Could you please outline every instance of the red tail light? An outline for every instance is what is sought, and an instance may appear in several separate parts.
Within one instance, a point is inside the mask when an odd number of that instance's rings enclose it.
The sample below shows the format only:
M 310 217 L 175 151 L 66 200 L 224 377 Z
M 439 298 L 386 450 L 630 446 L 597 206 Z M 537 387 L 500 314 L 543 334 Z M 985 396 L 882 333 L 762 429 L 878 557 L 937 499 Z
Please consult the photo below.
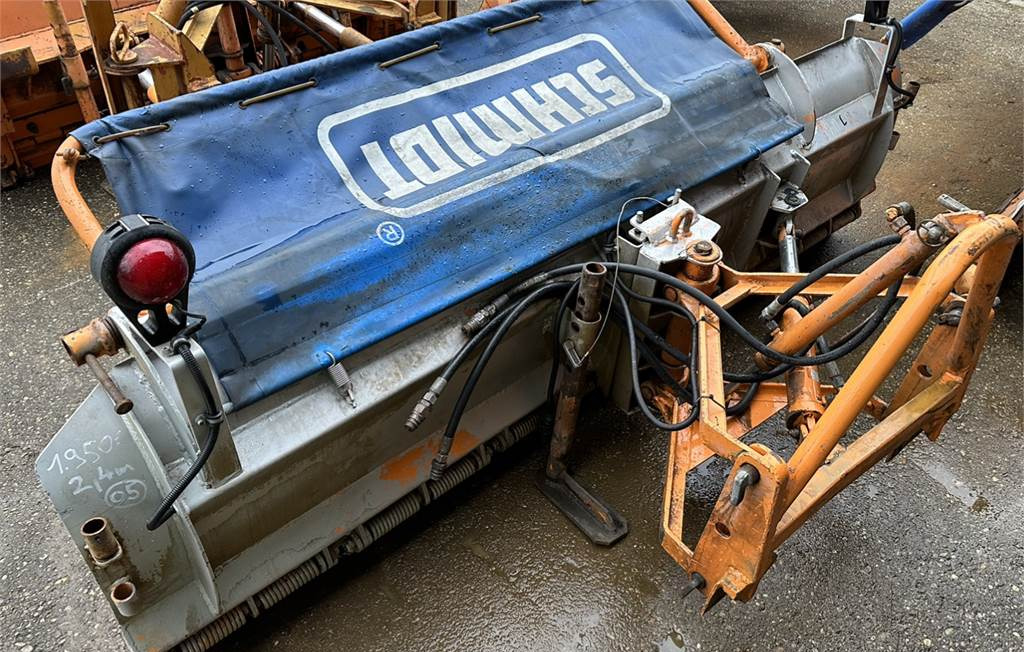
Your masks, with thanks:
M 184 251 L 175 243 L 163 238 L 150 238 L 136 243 L 127 250 L 118 263 L 116 274 L 117 283 L 125 294 L 142 304 L 153 305 L 168 302 L 179 294 L 187 282 L 190 274 L 189 262 Z

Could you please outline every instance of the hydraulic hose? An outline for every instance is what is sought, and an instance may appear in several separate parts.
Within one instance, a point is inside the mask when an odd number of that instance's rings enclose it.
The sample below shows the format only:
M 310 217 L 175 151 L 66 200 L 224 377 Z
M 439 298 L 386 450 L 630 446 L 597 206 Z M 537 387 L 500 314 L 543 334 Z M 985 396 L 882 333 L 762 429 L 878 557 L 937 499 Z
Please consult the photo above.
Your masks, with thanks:
M 175 513 L 174 504 L 188 486 L 194 480 L 205 465 L 216 446 L 223 414 L 218 408 L 208 384 L 197 361 L 191 351 L 189 341 L 182 336 L 172 341 L 172 349 L 181 357 L 194 381 L 201 391 L 205 405 L 205 411 L 202 417 L 207 429 L 206 439 L 199 454 L 190 466 L 183 477 L 178 480 L 161 502 L 155 513 L 146 524 L 148 530 L 155 531 Z
M 893 28 L 893 40 L 894 42 L 891 53 L 887 59 L 883 74 L 889 88 L 908 99 L 900 108 L 905 108 L 911 105 L 917 94 L 905 89 L 896 84 L 893 78 L 893 73 L 895 69 L 896 60 L 903 46 L 903 27 L 900 21 L 890 17 L 885 23 Z
M 268 19 L 254 6 L 245 1 L 239 4 L 255 18 L 267 32 L 271 39 L 281 65 L 287 65 L 289 61 L 286 50 L 280 36 Z M 228 4 L 228 0 L 206 0 L 197 2 L 190 2 L 176 27 L 180 30 L 198 12 L 216 5 Z
M 784 307 L 811 285 L 842 266 L 873 251 L 898 244 L 902 238 L 898 235 L 890 235 L 860 245 L 832 259 L 810 272 L 779 295 L 762 311 L 762 316 L 766 321 L 773 320 Z
M 475 364 L 459 396 L 451 414 L 438 451 L 431 465 L 431 479 L 439 480 L 447 467 L 447 459 L 453 443 L 457 427 L 466 408 L 470 397 L 486 365 L 507 332 L 529 306 L 558 290 L 566 290 L 574 284 L 569 280 L 547 284 L 533 291 L 514 306 L 499 326 Z
M 626 318 L 625 323 L 629 348 L 631 365 L 631 379 L 633 387 L 633 392 L 639 407 L 645 418 L 657 428 L 672 432 L 682 430 L 693 424 L 699 416 L 699 402 L 693 405 L 689 414 L 679 423 L 671 424 L 663 421 L 656 416 L 647 404 L 642 394 L 639 378 L 639 364 L 635 333 L 632 318 Z M 613 291 L 622 308 L 624 314 L 629 314 L 629 306 L 625 296 L 618 287 L 614 287 Z M 692 336 L 692 349 L 695 354 L 699 346 L 697 322 L 696 318 L 692 318 L 691 324 Z M 696 365 L 691 365 L 691 390 L 694 396 L 700 396 L 697 382 Z
M 417 403 L 407 418 L 405 424 L 407 429 L 412 431 L 418 428 L 445 389 L 457 370 L 485 339 L 493 333 L 515 306 L 507 306 L 482 325 L 451 359 L 442 372 L 433 382 Z
M 618 268 L 623 273 L 644 276 L 663 283 L 692 297 L 707 307 L 726 326 L 735 332 L 749 346 L 766 357 L 777 361 L 795 365 L 818 365 L 838 359 L 849 353 L 866 338 L 866 334 L 860 334 L 856 345 L 834 349 L 827 354 L 812 356 L 798 356 L 786 354 L 762 343 L 759 339 L 743 326 L 723 307 L 703 292 L 666 273 L 631 264 L 610 262 L 606 266 Z M 582 264 L 573 264 L 550 271 L 552 277 L 578 273 L 582 268 Z M 892 296 L 898 298 L 898 286 Z
M 579 289 L 580 282 L 578 279 L 561 300 L 556 312 L 556 316 L 553 325 L 553 340 L 552 361 L 546 393 L 547 400 L 550 401 L 553 399 L 561 357 L 561 328 L 565 314 L 574 300 Z
M 339 50 L 306 23 L 279 4 L 270 0 L 256 0 L 261 5 L 271 9 L 297 26 L 313 38 L 331 53 L 337 52 Z

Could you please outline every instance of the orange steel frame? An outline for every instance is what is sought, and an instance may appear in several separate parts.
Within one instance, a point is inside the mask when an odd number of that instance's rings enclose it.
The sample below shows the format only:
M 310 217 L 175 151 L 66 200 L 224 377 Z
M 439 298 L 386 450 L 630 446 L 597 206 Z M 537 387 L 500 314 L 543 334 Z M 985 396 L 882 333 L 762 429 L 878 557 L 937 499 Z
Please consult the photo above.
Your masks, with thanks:
M 691 575 L 705 597 L 705 610 L 725 596 L 742 601 L 749 600 L 775 557 L 775 551 L 814 512 L 881 459 L 894 454 L 921 431 L 934 440 L 960 404 L 993 320 L 993 302 L 1022 229 L 1017 215 L 1024 200 L 1023 192 L 1000 215 L 971 212 L 942 214 L 932 220 L 954 235 L 919 278 L 907 277 L 899 290 L 905 301 L 841 389 L 825 407 L 825 396 L 835 392 L 831 387 L 797 382 L 797 396 L 792 389 L 797 372 L 790 372 L 787 383 L 763 383 L 748 411 L 736 417 L 727 417 L 718 317 L 698 303 L 687 304 L 698 316 L 700 419 L 691 428 L 672 434 L 663 508 L 663 547 Z M 901 242 L 859 275 L 829 275 L 808 287 L 804 294 L 828 297 L 804 317 L 792 309 L 770 344 L 774 349 L 794 355 L 935 253 L 913 230 L 904 227 Z M 684 504 L 687 472 L 716 455 L 732 461 L 732 470 L 694 549 L 683 542 Z M 741 437 L 787 405 L 792 413 L 795 399 L 806 399 L 808 391 L 821 408 L 801 430 L 802 440 L 788 461 L 764 445 L 744 443 Z M 890 403 L 874 395 L 934 311 L 954 300 L 964 301 L 959 325 L 937 324 Z M 800 274 L 747 274 L 720 265 L 721 288 L 715 299 L 726 308 L 749 296 L 775 296 L 799 278 Z M 837 445 L 861 411 L 875 417 L 879 422 L 845 449 Z M 738 472 L 747 464 L 757 470 L 759 476 L 735 506 L 729 497 Z M 673 411 L 678 421 L 688 408 L 677 404 Z M 771 361 L 760 359 L 762 369 L 772 366 Z

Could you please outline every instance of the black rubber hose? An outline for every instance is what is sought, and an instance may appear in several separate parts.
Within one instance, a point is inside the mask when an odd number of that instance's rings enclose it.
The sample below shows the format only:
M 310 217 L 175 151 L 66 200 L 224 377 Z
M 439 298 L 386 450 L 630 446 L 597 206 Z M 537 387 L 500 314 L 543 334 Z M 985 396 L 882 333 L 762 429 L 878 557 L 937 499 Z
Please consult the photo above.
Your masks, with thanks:
M 639 354 L 654 372 L 662 383 L 672 388 L 677 397 L 686 399 L 692 404 L 696 404 L 696 395 L 691 394 L 690 389 L 684 388 L 669 372 L 663 361 L 644 343 L 644 339 L 638 337 L 637 344 Z M 620 327 L 624 326 L 624 319 L 621 308 L 612 300 L 612 316 Z M 633 322 L 634 328 L 642 327 L 651 330 L 632 314 L 628 315 Z M 644 335 L 642 329 L 640 335 Z
M 682 292 L 701 302 L 716 315 L 723 324 L 735 332 L 752 348 L 766 357 L 782 362 L 799 366 L 818 365 L 838 359 L 847 354 L 866 339 L 866 335 L 857 338 L 857 343 L 851 346 L 851 342 L 826 354 L 813 356 L 794 356 L 773 349 L 763 343 L 724 308 L 705 293 L 679 280 L 672 275 L 631 264 L 609 262 L 604 264 L 609 267 L 616 267 L 624 273 L 645 276 L 661 282 Z M 552 277 L 562 275 L 578 273 L 584 264 L 575 264 L 562 267 L 549 273 Z M 894 286 L 897 291 L 899 286 L 898 281 Z
M 223 416 L 219 410 L 200 367 L 191 351 L 188 340 L 180 338 L 172 344 L 172 348 L 183 360 L 194 381 L 201 390 L 206 410 L 203 417 L 207 427 L 207 436 L 199 454 L 190 466 L 183 477 L 178 480 L 161 502 L 155 513 L 146 524 L 147 529 L 151 531 L 156 530 L 176 512 L 173 505 L 206 464 L 216 445 Z
M 683 421 L 673 424 L 664 422 L 653 413 L 643 397 L 639 380 L 639 363 L 636 342 L 636 338 L 632 319 L 625 319 L 631 365 L 631 377 L 634 395 L 638 405 L 645 418 L 657 428 L 669 431 L 677 431 L 685 429 L 694 423 L 699 416 L 699 403 L 695 404 L 689 414 Z M 616 286 L 613 290 L 624 312 L 629 315 L 629 306 L 624 294 Z M 693 395 L 698 397 L 699 393 L 694 365 L 691 369 L 691 383 Z M 693 338 L 693 351 L 696 353 L 698 344 L 697 337 L 698 330 L 695 317 L 691 323 Z
M 632 299 L 638 301 L 660 306 L 674 313 L 687 318 L 693 317 L 692 313 L 683 305 L 663 299 L 643 295 L 620 283 L 619 289 Z M 664 351 L 684 365 L 690 363 L 690 356 L 677 349 L 639 320 L 634 319 L 635 326 L 639 327 L 643 335 L 657 345 Z
M 553 341 L 552 360 L 546 393 L 547 399 L 550 403 L 553 399 L 558 372 L 561 362 L 561 328 L 565 314 L 569 309 L 571 302 L 574 301 L 581 281 L 577 279 L 569 290 L 563 297 L 558 306 L 553 327 Z
M 848 251 L 843 253 L 811 271 L 775 298 L 762 314 L 773 317 L 805 289 L 839 267 L 876 250 L 898 244 L 901 240 L 900 235 L 890 235 L 860 245 Z
M 451 380 L 457 370 L 479 345 L 486 338 L 494 331 L 505 317 L 510 313 L 514 306 L 509 306 L 496 315 L 467 342 L 463 346 L 449 362 L 440 376 L 447 382 Z
M 734 416 L 745 413 L 752 403 L 760 386 L 760 382 L 753 382 L 747 389 L 740 401 L 730 406 L 726 407 L 725 412 L 727 416 Z
M 574 284 L 568 281 L 562 281 L 548 284 L 536 289 L 516 304 L 501 323 L 475 364 L 459 396 L 451 414 L 438 451 L 431 465 L 431 478 L 437 480 L 441 478 L 447 466 L 447 457 L 450 452 L 456 430 L 468 403 L 470 397 L 486 365 L 504 336 L 527 308 L 537 301 L 556 291 L 566 290 Z
M 247 2 L 239 3 L 264 27 L 271 39 L 278 57 L 282 65 L 287 65 L 289 61 L 283 42 L 271 23 L 258 9 Z M 211 0 L 191 3 L 188 4 L 177 26 L 179 30 L 197 13 L 209 7 L 217 5 L 228 4 L 225 0 Z
M 791 369 L 794 365 L 783 363 L 765 372 L 758 372 L 756 367 L 746 372 L 740 373 L 723 372 L 723 379 L 730 382 L 750 383 L 770 380 Z M 676 314 L 692 320 L 693 315 L 686 307 L 681 304 L 664 299 L 642 295 L 622 285 L 622 290 L 633 299 L 662 307 Z M 653 338 L 648 338 L 660 348 L 685 364 L 689 364 L 689 356 L 681 352 L 658 335 Z M 650 331 L 648 327 L 638 320 L 633 323 Z
M 903 36 L 903 28 L 901 22 L 895 18 L 889 17 L 886 23 L 893 28 L 894 38 L 894 42 L 891 47 L 892 52 L 887 59 L 884 70 L 884 77 L 889 87 L 895 92 L 910 99 L 902 108 L 909 107 L 915 98 L 915 94 L 897 85 L 893 79 L 893 74 L 895 67 L 895 62 L 902 48 Z
M 326 49 L 331 52 L 338 52 L 338 49 L 306 23 L 279 4 L 276 3 L 271 0 L 256 0 L 260 5 L 265 6 L 273 10 L 293 23 L 316 40 Z

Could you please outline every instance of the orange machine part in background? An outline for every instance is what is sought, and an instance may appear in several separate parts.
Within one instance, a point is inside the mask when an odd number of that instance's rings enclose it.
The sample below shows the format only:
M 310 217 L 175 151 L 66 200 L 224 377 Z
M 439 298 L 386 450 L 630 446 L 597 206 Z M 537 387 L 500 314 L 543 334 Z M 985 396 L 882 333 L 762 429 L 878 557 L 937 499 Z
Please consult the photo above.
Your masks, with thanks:
M 42 2 L 5 3 L 0 15 L 0 76 L 2 80 L 2 148 L 2 173 L 0 177 L 4 188 L 14 185 L 19 179 L 32 176 L 34 169 L 47 165 L 58 145 L 68 133 L 82 122 L 82 114 L 62 69 L 59 49 L 48 20 L 48 14 Z M 60 0 L 76 45 L 88 69 L 95 72 L 95 63 L 81 0 Z M 112 5 L 118 20 L 124 21 L 139 31 L 145 31 L 145 15 L 157 3 L 153 0 L 112 0 Z M 102 104 L 104 96 L 98 77 L 90 74 L 94 96 Z

